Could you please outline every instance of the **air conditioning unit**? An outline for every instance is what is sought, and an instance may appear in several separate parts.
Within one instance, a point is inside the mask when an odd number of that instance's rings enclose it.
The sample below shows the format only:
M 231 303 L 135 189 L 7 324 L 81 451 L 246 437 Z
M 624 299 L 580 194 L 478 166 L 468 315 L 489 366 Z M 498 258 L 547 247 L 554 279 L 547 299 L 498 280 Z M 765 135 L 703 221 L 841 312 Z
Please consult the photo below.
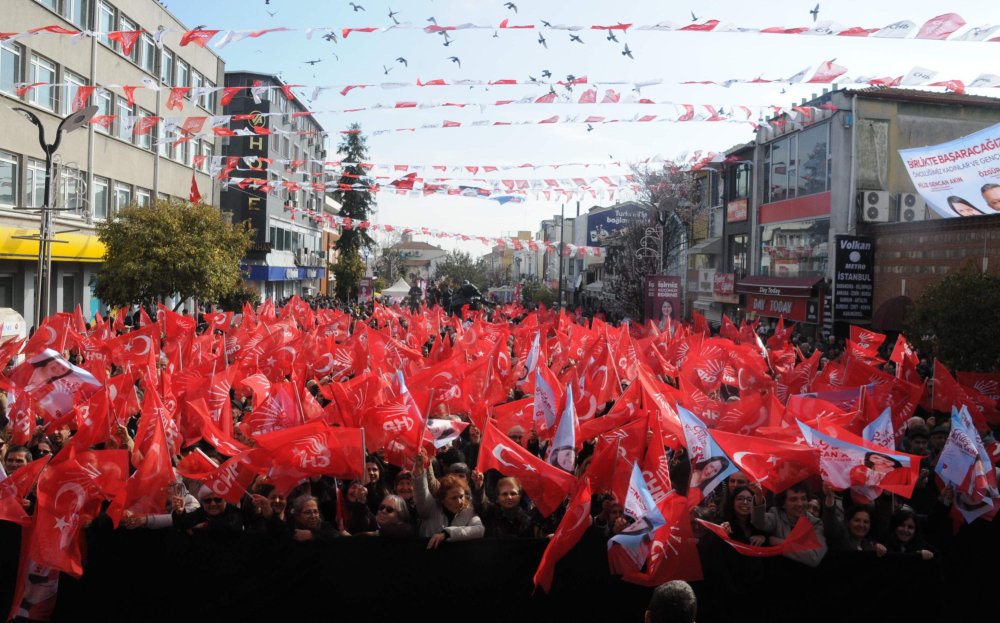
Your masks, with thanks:
M 884 223 L 889 222 L 890 210 L 890 196 L 888 192 L 880 191 L 860 191 L 858 199 L 861 209 L 861 217 L 864 222 L 875 223 Z
M 926 220 L 926 206 L 919 195 L 915 193 L 900 193 L 898 201 L 898 222 L 909 222 Z

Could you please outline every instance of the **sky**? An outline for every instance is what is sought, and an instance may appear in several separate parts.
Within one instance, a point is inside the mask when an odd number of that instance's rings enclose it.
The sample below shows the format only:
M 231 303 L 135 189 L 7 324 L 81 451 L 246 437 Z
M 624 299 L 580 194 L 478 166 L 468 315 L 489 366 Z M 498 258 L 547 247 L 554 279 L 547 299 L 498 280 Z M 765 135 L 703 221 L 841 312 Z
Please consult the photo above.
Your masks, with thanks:
M 167 8 L 186 25 L 217 29 L 338 28 L 337 42 L 324 41 L 323 33 L 283 32 L 232 43 L 218 51 L 229 70 L 247 69 L 279 74 L 287 83 L 309 85 L 296 91 L 331 136 L 327 159 L 335 160 L 339 131 L 360 122 L 373 162 L 411 164 L 430 165 L 488 165 L 594 163 L 587 167 L 521 169 L 489 177 L 560 178 L 627 174 L 629 165 L 650 158 L 723 150 L 754 139 L 750 123 L 633 123 L 599 124 L 560 124 L 419 129 L 422 124 L 450 121 L 538 121 L 554 115 L 599 115 L 616 119 L 648 114 L 676 116 L 680 109 L 660 102 L 706 104 L 729 110 L 734 106 L 792 106 L 821 93 L 826 84 L 681 85 L 683 81 L 788 77 L 831 60 L 847 68 L 849 76 L 899 76 L 917 66 L 937 71 L 937 80 L 958 79 L 968 83 L 981 74 L 998 71 L 999 43 L 724 33 L 635 31 L 617 34 L 617 43 L 589 25 L 692 23 L 692 9 L 702 23 L 709 18 L 742 27 L 812 26 L 815 0 L 700 0 L 683 3 L 646 0 L 619 2 L 515 0 L 516 13 L 499 0 L 358 0 L 363 12 L 340 0 L 166 0 Z M 448 196 L 402 197 L 383 192 L 378 194 L 375 222 L 481 236 L 508 236 L 522 229 L 537 233 L 540 220 L 559 214 L 562 203 L 529 199 L 521 204 Z M 450 80 L 542 79 L 545 69 L 556 79 L 585 76 L 594 81 L 622 81 L 630 84 L 612 87 L 627 95 L 635 82 L 661 81 L 641 88 L 640 95 L 658 104 L 492 105 L 495 101 L 543 96 L 550 87 L 531 85 L 481 87 L 453 86 L 355 89 L 341 96 L 339 87 L 324 91 L 310 102 L 314 86 Z M 820 1 L 819 21 L 830 20 L 842 26 L 882 27 L 907 18 L 919 25 L 942 13 L 957 12 L 969 27 L 1000 23 L 1000 3 L 982 0 L 882 2 L 848 0 Z M 424 27 L 432 16 L 439 25 L 548 23 L 584 26 L 577 44 L 566 30 L 475 29 L 450 32 L 451 43 L 417 28 L 340 36 L 341 27 L 391 26 L 390 9 L 400 23 Z M 477 106 L 397 109 L 348 113 L 343 110 L 402 102 L 481 104 Z M 430 242 L 480 255 L 490 251 L 482 244 L 435 238 Z M 580 213 L 611 200 L 582 199 Z M 575 200 L 565 204 L 567 217 L 576 213 Z M 574 88 L 573 102 L 586 87 Z M 547 48 L 538 43 L 539 32 L 545 37 Z M 382 131 L 417 127 L 413 132 Z M 627 43 L 633 58 L 622 53 Z

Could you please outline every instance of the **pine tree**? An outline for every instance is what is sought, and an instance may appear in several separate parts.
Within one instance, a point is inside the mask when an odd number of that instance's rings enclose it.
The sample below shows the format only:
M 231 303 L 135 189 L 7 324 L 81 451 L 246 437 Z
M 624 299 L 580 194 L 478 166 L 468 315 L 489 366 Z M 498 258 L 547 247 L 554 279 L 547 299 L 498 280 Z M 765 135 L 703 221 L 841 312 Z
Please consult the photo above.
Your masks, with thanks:
M 355 224 L 368 220 L 374 201 L 366 180 L 367 172 L 360 164 L 368 159 L 367 143 L 360 130 L 360 125 L 355 123 L 351 125 L 338 149 L 341 161 L 352 163 L 344 168 L 339 183 L 340 188 L 352 188 L 346 191 L 337 190 L 332 196 L 341 204 L 340 216 L 352 219 Z M 357 297 L 358 285 L 364 274 L 365 265 L 361 258 L 361 249 L 371 249 L 374 245 L 374 241 L 365 231 L 355 226 L 349 229 L 345 227 L 335 245 L 339 258 L 333 269 L 336 279 L 336 296 L 342 300 L 349 300 Z

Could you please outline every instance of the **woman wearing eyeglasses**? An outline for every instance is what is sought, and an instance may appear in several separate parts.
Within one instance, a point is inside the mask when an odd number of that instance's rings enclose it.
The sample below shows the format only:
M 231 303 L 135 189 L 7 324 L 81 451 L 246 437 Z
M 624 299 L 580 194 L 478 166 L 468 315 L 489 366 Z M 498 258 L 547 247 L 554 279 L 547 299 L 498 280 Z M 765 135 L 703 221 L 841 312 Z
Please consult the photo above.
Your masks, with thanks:
M 292 537 L 295 541 L 302 542 L 328 540 L 338 537 L 338 532 L 333 525 L 324 520 L 319 509 L 318 499 L 310 495 L 304 495 L 296 498 L 292 512 L 293 522 Z
M 376 512 L 376 521 L 378 525 L 377 536 L 400 538 L 414 536 L 414 530 L 410 522 L 409 511 L 406 501 L 398 495 L 388 494 L 383 499 Z
M 191 533 L 195 531 L 203 531 L 215 534 L 232 534 L 244 532 L 244 521 L 242 513 L 236 506 L 229 504 L 220 496 L 207 486 L 202 486 L 198 493 L 200 507 L 190 512 L 186 511 L 183 497 L 174 495 L 171 500 L 173 524 L 176 528 Z
M 757 546 L 765 545 L 766 538 L 765 534 L 753 527 L 750 520 L 753 504 L 753 493 L 747 486 L 740 486 L 731 491 L 727 497 L 723 512 L 724 526 L 734 539 L 741 542 Z

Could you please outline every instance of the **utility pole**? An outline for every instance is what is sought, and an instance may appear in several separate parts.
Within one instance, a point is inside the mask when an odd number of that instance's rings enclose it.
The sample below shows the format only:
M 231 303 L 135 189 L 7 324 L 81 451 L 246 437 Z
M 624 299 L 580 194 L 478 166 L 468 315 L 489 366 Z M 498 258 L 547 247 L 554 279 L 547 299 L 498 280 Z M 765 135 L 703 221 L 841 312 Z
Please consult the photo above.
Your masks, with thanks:
M 561 204 L 560 223 L 560 244 L 557 256 L 559 265 L 558 280 L 558 298 L 559 308 L 562 309 L 563 305 L 563 296 L 564 262 L 563 258 L 564 246 L 564 233 L 565 235 L 564 219 L 565 203 Z

